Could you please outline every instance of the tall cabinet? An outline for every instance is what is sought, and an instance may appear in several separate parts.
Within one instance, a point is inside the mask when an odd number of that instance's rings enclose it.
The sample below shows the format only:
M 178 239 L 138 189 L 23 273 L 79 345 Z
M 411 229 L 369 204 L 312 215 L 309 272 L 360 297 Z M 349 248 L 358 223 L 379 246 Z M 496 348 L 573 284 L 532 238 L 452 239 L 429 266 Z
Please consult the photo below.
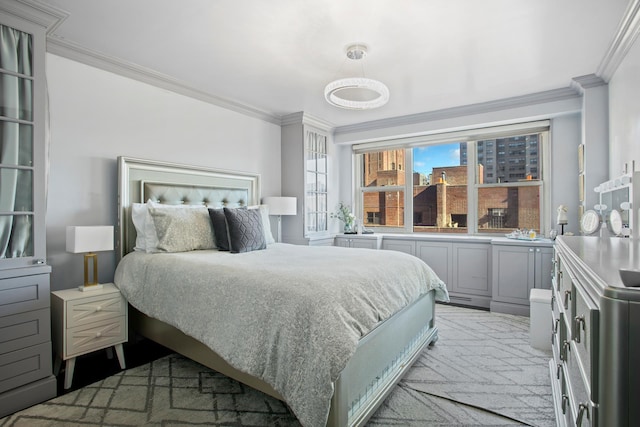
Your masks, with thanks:
M 45 18 L 42 11 L 25 10 L 27 6 L 20 2 L 4 1 L 0 4 L 0 252 L 0 417 L 56 396 L 56 381 L 52 373 L 52 350 L 51 346 L 49 277 L 51 269 L 46 263 L 45 228 L 45 95 Z

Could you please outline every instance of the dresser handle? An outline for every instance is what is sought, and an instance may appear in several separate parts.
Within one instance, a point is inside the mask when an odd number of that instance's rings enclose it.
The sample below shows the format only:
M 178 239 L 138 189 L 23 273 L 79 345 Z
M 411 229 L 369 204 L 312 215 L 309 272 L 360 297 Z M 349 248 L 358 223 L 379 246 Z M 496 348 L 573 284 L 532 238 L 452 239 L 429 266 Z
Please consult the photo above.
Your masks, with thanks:
M 567 310 L 568 310 L 568 305 L 570 299 L 571 301 L 571 291 L 567 290 L 566 290 L 564 294 L 564 309 Z
M 551 343 L 554 344 L 555 344 L 555 336 L 557 335 L 559 324 L 559 319 L 555 319 L 552 329 Z
M 566 408 L 568 400 L 568 396 L 565 394 L 563 394 L 562 397 L 562 405 L 561 403 L 562 413 L 565 414 L 566 414 Z
M 561 364 L 557 364 L 557 378 L 559 381 L 560 377 L 562 366 Z
M 554 310 L 555 302 L 555 294 L 553 294 L 551 300 L 551 308 L 552 312 Z
M 563 273 L 564 272 L 560 271 L 558 273 L 557 288 L 558 292 L 559 291 L 561 287 L 563 275 Z
M 581 328 L 584 332 L 586 326 L 586 322 L 585 321 L 584 316 L 576 316 L 574 319 L 574 323 L 576 331 L 576 336 L 575 334 L 574 340 L 578 343 L 582 342 L 581 341 L 581 337 L 580 339 L 581 333 Z M 582 324 L 582 328 L 580 327 Z
M 567 353 L 568 348 L 569 350 L 570 343 L 565 340 L 563 343 L 562 349 L 560 353 L 560 359 L 564 361 L 566 361 Z
M 584 414 L 586 413 L 587 419 L 589 419 L 589 414 L 588 407 L 585 403 L 580 403 L 579 405 L 578 414 L 576 420 L 576 427 L 581 427 Z

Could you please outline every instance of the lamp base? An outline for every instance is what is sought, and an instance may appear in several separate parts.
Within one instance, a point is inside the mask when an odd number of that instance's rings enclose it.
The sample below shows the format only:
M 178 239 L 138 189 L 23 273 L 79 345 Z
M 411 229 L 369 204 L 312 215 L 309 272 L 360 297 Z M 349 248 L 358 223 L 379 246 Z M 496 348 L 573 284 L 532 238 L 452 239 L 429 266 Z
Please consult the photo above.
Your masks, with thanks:
M 98 290 L 103 288 L 103 285 L 101 284 L 94 284 L 96 285 L 80 286 L 79 285 L 78 289 L 83 292 L 87 291 L 91 291 Z

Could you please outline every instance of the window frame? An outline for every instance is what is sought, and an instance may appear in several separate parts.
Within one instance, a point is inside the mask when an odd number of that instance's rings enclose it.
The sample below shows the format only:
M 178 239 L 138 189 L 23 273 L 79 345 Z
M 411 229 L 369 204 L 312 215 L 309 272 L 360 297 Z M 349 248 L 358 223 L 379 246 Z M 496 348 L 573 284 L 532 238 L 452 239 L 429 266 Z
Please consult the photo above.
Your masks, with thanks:
M 357 144 L 352 147 L 352 154 L 355 167 L 354 184 L 355 195 L 354 200 L 356 215 L 364 220 L 364 194 L 368 192 L 397 191 L 404 191 L 404 227 L 386 226 L 376 226 L 375 230 L 381 232 L 415 234 L 429 234 L 429 232 L 414 232 L 413 209 L 413 149 L 422 146 L 467 142 L 467 231 L 464 235 L 496 236 L 498 232 L 480 231 L 478 224 L 478 191 L 483 188 L 510 187 L 540 187 L 540 196 L 539 207 L 540 217 L 539 234 L 545 235 L 552 227 L 550 210 L 551 202 L 550 167 L 551 137 L 550 122 L 542 121 L 446 133 L 442 134 Z M 539 133 L 538 148 L 540 154 L 538 163 L 539 179 L 535 180 L 498 183 L 478 184 L 477 142 L 486 140 L 532 134 Z M 363 187 L 364 153 L 401 149 L 405 151 L 405 185 L 387 186 Z

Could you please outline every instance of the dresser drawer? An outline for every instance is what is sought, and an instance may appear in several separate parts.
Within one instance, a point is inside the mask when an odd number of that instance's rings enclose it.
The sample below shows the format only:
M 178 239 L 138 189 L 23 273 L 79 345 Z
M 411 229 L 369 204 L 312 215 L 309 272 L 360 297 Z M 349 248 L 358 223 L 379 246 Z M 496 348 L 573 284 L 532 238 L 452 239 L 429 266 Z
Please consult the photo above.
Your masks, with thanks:
M 111 293 L 105 295 L 66 301 L 66 328 L 73 328 L 79 325 L 83 325 L 108 319 L 116 318 L 124 315 L 126 309 L 124 297 L 123 299 L 119 293 Z
M 125 315 L 115 318 L 109 319 L 66 330 L 66 341 L 65 353 L 62 358 L 65 359 L 118 344 L 122 343 L 127 340 L 126 319 Z
M 49 309 L 43 309 L 3 317 L 0 317 L 0 355 L 23 348 L 50 341 L 50 326 L 51 322 Z
M 49 307 L 49 274 L 38 274 L 33 275 L 0 279 L 0 317 L 6 316 L 19 313 L 26 311 L 35 310 Z
M 581 422 L 580 426 L 585 427 L 591 425 L 591 410 L 590 387 L 588 382 L 586 382 L 586 376 L 584 368 L 579 359 L 577 352 L 576 343 L 572 341 L 565 354 L 565 362 L 567 379 L 568 393 L 570 399 L 571 409 L 575 419 L 572 425 L 579 425 L 575 422 L 581 417 Z
M 8 353 L 0 355 L 0 393 L 41 379 L 51 374 L 51 351 L 50 342 L 41 344 L 25 348 Z
M 576 288 L 574 294 L 574 316 L 572 320 L 572 340 L 575 345 L 576 357 L 581 367 L 583 368 L 587 384 L 592 384 L 590 397 L 592 401 L 597 403 L 598 380 L 599 340 L 598 332 L 599 318 L 599 311 L 584 294 L 581 288 Z

